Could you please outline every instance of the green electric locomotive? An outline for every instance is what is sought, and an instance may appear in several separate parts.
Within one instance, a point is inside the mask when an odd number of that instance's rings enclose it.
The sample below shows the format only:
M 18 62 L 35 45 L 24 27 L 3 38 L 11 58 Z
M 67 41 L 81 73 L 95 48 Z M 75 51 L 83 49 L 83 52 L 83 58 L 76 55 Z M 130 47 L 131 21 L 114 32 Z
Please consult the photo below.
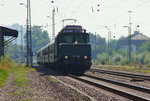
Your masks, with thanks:
M 37 53 L 37 63 L 44 66 L 52 68 L 68 73 L 83 73 L 90 68 L 91 64 L 91 46 L 89 43 L 89 35 L 90 34 L 86 33 L 86 30 L 81 28 L 83 27 L 79 25 L 68 25 L 65 27 L 59 32 L 54 41 L 41 48 Z

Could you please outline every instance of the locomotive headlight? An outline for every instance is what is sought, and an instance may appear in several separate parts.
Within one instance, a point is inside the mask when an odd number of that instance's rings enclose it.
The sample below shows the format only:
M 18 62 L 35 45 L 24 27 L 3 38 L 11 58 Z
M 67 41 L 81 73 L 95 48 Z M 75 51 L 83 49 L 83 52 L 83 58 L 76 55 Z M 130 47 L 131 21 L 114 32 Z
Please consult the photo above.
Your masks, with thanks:
M 74 44 L 77 45 L 78 43 L 76 40 Z
M 87 56 L 84 56 L 84 59 L 87 59 Z
M 65 56 L 65 59 L 68 59 L 68 56 Z

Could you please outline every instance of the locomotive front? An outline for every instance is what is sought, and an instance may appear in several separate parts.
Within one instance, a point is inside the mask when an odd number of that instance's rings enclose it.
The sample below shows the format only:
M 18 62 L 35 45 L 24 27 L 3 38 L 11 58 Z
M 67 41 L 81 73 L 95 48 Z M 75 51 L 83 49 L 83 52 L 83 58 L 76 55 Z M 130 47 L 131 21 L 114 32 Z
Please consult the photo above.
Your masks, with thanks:
M 84 30 L 83 30 L 81 26 L 68 26 L 65 28 L 59 33 L 58 38 L 59 42 L 58 40 L 58 61 L 57 63 L 61 69 L 66 70 L 64 71 L 75 72 L 84 72 L 84 71 L 89 69 L 91 65 L 91 45 L 89 43 L 89 34 Z

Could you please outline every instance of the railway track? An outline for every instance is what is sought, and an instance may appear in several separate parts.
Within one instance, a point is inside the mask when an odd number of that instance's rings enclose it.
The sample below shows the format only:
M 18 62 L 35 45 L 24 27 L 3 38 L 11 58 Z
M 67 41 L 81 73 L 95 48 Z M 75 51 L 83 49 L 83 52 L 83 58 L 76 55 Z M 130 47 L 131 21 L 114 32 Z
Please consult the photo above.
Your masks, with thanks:
M 150 82 L 150 76 L 143 75 L 130 73 L 120 72 L 110 70 L 98 69 L 90 69 L 89 71 L 102 73 L 114 75 L 120 76 L 127 77 L 139 80 L 149 80 Z
M 85 74 L 84 76 L 78 76 L 70 75 L 68 76 L 73 78 L 89 84 L 97 87 L 108 91 L 124 97 L 135 101 L 150 101 L 150 89 L 148 88 L 146 88 L 138 86 L 128 84 L 119 82 L 117 81 L 107 79 L 98 77 Z

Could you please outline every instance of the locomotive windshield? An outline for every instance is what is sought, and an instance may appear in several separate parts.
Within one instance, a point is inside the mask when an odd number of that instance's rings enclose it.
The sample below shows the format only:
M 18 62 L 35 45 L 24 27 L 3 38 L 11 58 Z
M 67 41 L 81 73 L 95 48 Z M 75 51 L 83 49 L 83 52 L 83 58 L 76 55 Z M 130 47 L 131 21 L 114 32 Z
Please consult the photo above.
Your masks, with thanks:
M 73 41 L 73 36 L 69 35 L 66 35 L 62 36 L 62 42 L 65 43 L 72 43 Z
M 87 43 L 88 41 L 88 35 L 84 34 L 85 35 L 81 34 L 83 35 L 80 34 L 76 35 L 71 34 L 73 35 L 62 35 L 60 39 L 60 42 L 63 43 L 74 43 L 76 41 L 79 43 Z
M 74 36 L 75 41 L 77 41 L 79 43 L 86 43 L 85 36 L 81 35 L 76 35 L 78 36 Z

